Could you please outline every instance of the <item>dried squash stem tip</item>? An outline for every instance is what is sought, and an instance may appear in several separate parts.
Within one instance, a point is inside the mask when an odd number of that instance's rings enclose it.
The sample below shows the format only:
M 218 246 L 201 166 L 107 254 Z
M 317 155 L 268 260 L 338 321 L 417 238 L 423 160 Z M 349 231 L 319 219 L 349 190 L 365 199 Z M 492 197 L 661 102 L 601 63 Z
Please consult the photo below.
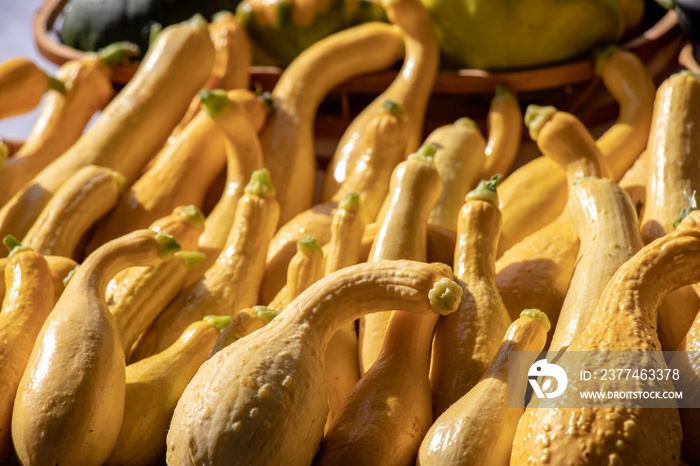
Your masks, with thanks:
M 245 189 L 246 193 L 267 197 L 271 197 L 275 195 L 275 189 L 272 183 L 269 171 L 264 168 L 255 171 L 252 173 L 250 181 Z
M 466 126 L 474 129 L 478 129 L 478 125 L 471 118 L 467 117 L 462 117 L 458 119 L 453 123 L 453 126 Z
M 461 287 L 454 281 L 448 278 L 443 278 L 433 286 L 429 293 L 430 304 L 433 311 L 441 315 L 448 315 L 456 311 L 461 299 L 463 291 Z
M 208 114 L 210 118 L 215 119 L 225 111 L 229 107 L 230 103 L 228 99 L 228 96 L 225 90 L 217 89 L 213 90 L 203 89 L 198 94 L 201 104 L 203 110 Z
M 497 206 L 499 205 L 497 190 L 497 186 L 503 175 L 497 174 L 492 177 L 488 180 L 484 180 L 480 181 L 477 187 L 466 195 L 465 200 L 480 200 L 492 203 Z
M 281 311 L 278 311 L 262 305 L 257 305 L 252 307 L 257 314 L 257 317 L 265 323 L 265 326 L 272 321 L 276 317 L 280 314 Z
M 66 94 L 66 88 L 64 83 L 60 80 L 47 74 L 46 76 L 47 80 L 47 89 L 54 90 L 62 94 Z
M 31 251 L 32 249 L 31 247 L 22 245 L 18 239 L 11 235 L 4 236 L 3 242 L 8 249 L 9 253 L 8 258 L 10 258 L 15 255 L 21 252 L 26 251 Z
M 341 201 L 338 207 L 343 210 L 351 210 L 358 211 L 362 209 L 362 201 L 361 197 L 359 193 L 354 192 L 352 193 L 348 193 Z
M 220 333 L 230 322 L 232 318 L 229 316 L 207 315 L 202 320 L 210 324 Z
M 197 206 L 193 205 L 189 205 L 185 206 L 179 206 L 175 208 L 173 212 L 179 215 L 185 219 L 190 225 L 199 230 L 204 230 L 205 216 Z
M 413 154 L 409 155 L 409 159 L 421 160 L 427 163 L 433 164 L 435 155 L 439 147 L 435 144 L 429 143 L 428 144 L 424 144 Z
M 191 270 L 195 268 L 206 256 L 206 254 L 200 252 L 192 251 L 178 251 L 175 255 L 179 257 L 184 263 L 187 270 Z
M 100 61 L 110 68 L 127 63 L 131 57 L 135 57 L 140 54 L 140 50 L 139 46 L 131 42 L 125 41 L 121 41 L 112 43 L 101 49 L 96 52 Z
M 231 11 L 225 10 L 221 10 L 212 15 L 212 21 L 214 22 L 223 20 L 232 17 L 234 17 L 234 15 Z
M 9 150 L 8 146 L 4 143 L 0 143 L 0 169 L 4 168 L 4 164 L 9 155 Z
M 155 237 L 157 243 L 159 256 L 162 260 L 167 261 L 171 259 L 181 248 L 180 244 L 176 241 L 174 237 L 168 233 L 164 232 L 158 232 Z
M 594 68 L 596 75 L 600 76 L 602 75 L 603 67 L 606 62 L 615 52 L 619 50 L 619 47 L 612 45 L 609 46 L 596 48 L 593 52 Z
M 521 312 L 520 317 L 528 317 L 533 319 L 537 321 L 543 325 L 548 332 L 551 328 L 551 324 L 547 315 L 543 312 L 537 309 L 526 309 Z
M 387 99 L 383 101 L 383 108 L 389 113 L 393 115 L 401 117 L 405 116 L 405 109 L 401 104 Z
M 303 237 L 297 241 L 297 251 L 303 253 L 308 256 L 317 255 L 322 255 L 323 253 L 322 248 L 318 244 L 316 238 L 309 236 L 305 236 L 307 237 Z
M 533 141 L 536 141 L 540 131 L 545 124 L 553 117 L 557 110 L 554 106 L 540 106 L 531 104 L 527 108 L 524 117 L 525 124 L 528 128 L 530 136 Z

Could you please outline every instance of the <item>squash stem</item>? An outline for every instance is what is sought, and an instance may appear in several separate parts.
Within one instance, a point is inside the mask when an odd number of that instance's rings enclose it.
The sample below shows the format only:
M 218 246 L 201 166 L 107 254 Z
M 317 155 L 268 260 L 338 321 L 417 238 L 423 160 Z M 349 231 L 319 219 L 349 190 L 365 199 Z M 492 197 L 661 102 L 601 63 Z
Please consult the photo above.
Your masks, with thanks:
M 177 252 L 181 249 L 180 245 L 173 236 L 165 232 L 158 232 L 155 237 L 157 244 L 159 257 L 164 261 L 170 260 L 174 255 Z
M 435 284 L 429 292 L 429 299 L 432 310 L 436 313 L 442 315 L 448 315 L 455 311 L 456 311 L 462 296 L 463 290 L 456 282 L 448 278 L 443 278 Z
M 192 251 L 179 251 L 174 255 L 183 260 L 184 263 L 187 270 L 193 270 L 206 256 L 206 254 L 200 252 Z
M 594 66 L 594 70 L 597 76 L 602 76 L 603 68 L 608 59 L 617 51 L 619 50 L 619 47 L 612 45 L 611 46 L 601 47 L 594 49 L 593 54 Z
M 497 98 L 501 99 L 513 97 L 513 94 L 511 90 L 506 86 L 501 84 L 497 84 L 495 90 L 494 99 Z
M 34 250 L 31 247 L 22 245 L 18 239 L 11 235 L 4 236 L 3 242 L 8 249 L 10 251 L 8 255 L 8 259 L 21 252 Z
M 202 320 L 210 324 L 220 333 L 230 322 L 232 318 L 228 316 L 208 315 L 204 317 L 203 316 Z
M 351 210 L 358 211 L 362 209 L 362 201 L 361 197 L 359 193 L 354 192 L 352 193 L 348 193 L 340 202 L 338 208 L 345 210 Z
M 107 66 L 110 68 L 127 63 L 131 57 L 137 57 L 140 53 L 140 47 L 133 43 L 126 41 L 121 41 L 112 43 L 97 51 L 98 58 Z
M 303 253 L 308 256 L 318 255 L 322 255 L 323 252 L 315 237 L 307 236 L 298 240 L 296 245 L 297 247 L 297 251 Z
M 434 164 L 434 156 L 438 149 L 437 145 L 430 143 L 424 144 L 413 154 L 409 155 L 409 159 L 416 159 L 421 160 L 427 163 Z
M 275 195 L 275 189 L 272 183 L 269 171 L 264 168 L 255 171 L 252 173 L 250 181 L 245 188 L 245 193 L 254 194 L 265 197 L 270 197 Z
M 259 319 L 263 321 L 266 326 L 269 323 L 276 317 L 280 314 L 281 311 L 274 310 L 266 306 L 261 305 L 257 305 L 252 307 L 256 312 Z
M 177 214 L 183 217 L 187 222 L 189 224 L 196 229 L 200 230 L 204 230 L 205 221 L 205 217 L 199 208 L 194 205 L 188 205 L 186 206 L 179 206 L 174 209 L 173 213 Z
M 230 105 L 227 93 L 225 90 L 218 89 L 214 90 L 203 89 L 198 93 L 201 103 L 202 109 L 208 114 L 210 118 L 215 119 L 225 111 Z
M 477 187 L 466 195 L 465 200 L 480 200 L 489 202 L 497 206 L 499 205 L 497 190 L 497 185 L 503 175 L 497 174 L 492 177 L 488 180 L 484 180 L 480 181 Z
M 393 115 L 401 117 L 405 117 L 405 109 L 401 104 L 387 99 L 383 101 L 383 106 L 384 110 Z
M 553 117 L 557 110 L 554 106 L 541 106 L 532 104 L 527 107 L 524 118 L 525 124 L 528 128 L 530 136 L 533 141 L 537 140 L 540 131 L 545 124 Z
M 149 46 L 152 44 L 163 29 L 163 25 L 159 22 L 153 22 L 150 27 L 149 30 L 149 36 L 148 40 Z
M 546 314 L 540 310 L 530 308 L 532 309 L 525 309 L 520 313 L 520 317 L 529 317 L 537 321 L 542 324 L 545 328 L 547 332 L 551 329 L 551 323 Z
M 67 93 L 66 88 L 64 83 L 60 80 L 54 77 L 47 74 L 46 76 L 47 80 L 47 90 L 54 90 L 64 95 Z

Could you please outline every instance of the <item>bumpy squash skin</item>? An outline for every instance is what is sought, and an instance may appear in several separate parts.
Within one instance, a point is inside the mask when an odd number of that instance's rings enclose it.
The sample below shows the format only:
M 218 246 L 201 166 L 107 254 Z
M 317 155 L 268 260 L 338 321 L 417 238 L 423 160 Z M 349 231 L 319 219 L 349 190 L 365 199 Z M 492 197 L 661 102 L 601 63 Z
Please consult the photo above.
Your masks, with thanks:
M 109 104 L 90 128 L 60 157 L 46 167 L 38 174 L 0 210 L 0 236 L 8 234 L 21 237 L 25 234 L 41 210 L 63 182 L 77 170 L 85 165 L 94 164 L 115 170 L 125 177 L 127 186 L 132 184 L 148 161 L 166 140 L 172 130 L 184 113 L 192 98 L 206 80 L 214 58 L 213 47 L 205 24 L 201 19 L 167 27 L 156 38 L 133 78 Z
M 272 113 L 260 136 L 265 165 L 271 172 L 272 180 L 276 187 L 281 208 L 280 225 L 284 224 L 298 214 L 312 206 L 316 175 L 316 162 L 313 133 L 317 108 L 328 93 L 339 84 L 355 76 L 387 68 L 403 54 L 403 42 L 394 27 L 381 23 L 366 23 L 331 35 L 308 48 L 285 69 L 272 93 L 273 103 Z M 343 60 L 338 60 L 337 56 L 344 56 Z
M 438 417 L 425 436 L 421 444 L 416 466 L 443 465 L 466 466 L 508 466 L 510 458 L 511 448 L 518 422 L 525 409 L 510 408 L 507 400 L 525 396 L 525 384 L 517 389 L 508 385 L 509 373 L 508 355 L 512 351 L 525 351 L 538 352 L 544 349 L 549 322 L 540 311 L 527 310 L 509 326 L 501 344 L 488 367 L 473 389 L 460 398 Z M 534 360 L 534 355 L 531 362 L 523 362 L 519 367 L 527 369 Z M 526 370 L 517 376 L 527 377 Z
M 175 343 L 162 352 L 133 364 L 128 365 L 126 369 L 126 389 L 123 419 L 117 443 L 104 465 L 138 465 L 158 464 L 162 462 L 166 451 L 165 438 L 175 406 L 190 379 L 206 359 L 211 347 L 219 336 L 219 327 L 204 319 L 190 325 Z
M 380 227 L 370 250 L 368 262 L 386 259 L 391 260 L 404 259 L 422 261 L 427 261 L 427 219 L 439 195 L 441 187 L 441 180 L 431 156 L 427 158 L 417 155 L 436 146 L 423 146 L 418 153 L 410 155 L 408 160 L 398 165 L 394 171 L 389 191 L 379 215 Z M 372 366 L 382 349 L 386 327 L 391 316 L 391 312 L 373 313 L 360 320 L 359 335 L 360 373 L 363 374 Z
M 0 205 L 4 205 L 8 200 L 47 165 L 69 148 L 80 136 L 93 114 L 104 107 L 113 96 L 114 90 L 110 77 L 111 71 L 96 54 L 87 54 L 83 59 L 70 61 L 61 66 L 56 75 L 65 85 L 65 94 L 52 89 L 48 91 L 37 119 L 22 146 L 11 158 L 6 161 L 0 173 Z
M 20 380 L 30 357 L 35 340 L 44 321 L 53 308 L 55 301 L 51 273 L 47 261 L 43 256 L 32 250 L 17 250 L 4 268 L 4 280 L 7 293 L 4 297 L 0 314 L 0 385 L 0 461 L 6 459 L 12 451 L 11 426 L 12 413 L 15 396 Z
M 439 51 L 436 37 L 427 11 L 420 1 L 408 0 L 383 0 L 381 4 L 386 10 L 388 18 L 403 33 L 405 48 L 405 57 L 403 65 L 397 76 L 387 89 L 373 100 L 350 124 L 339 141 L 335 154 L 329 164 L 321 190 L 321 201 L 329 200 L 336 192 L 358 163 L 365 126 L 372 120 L 387 99 L 398 104 L 404 108 L 408 127 L 405 143 L 405 156 L 417 150 L 423 138 L 423 125 L 426 108 L 439 66 Z
M 498 349 L 502 338 L 511 322 L 511 318 L 499 294 L 495 279 L 495 262 L 496 244 L 500 230 L 501 218 L 494 186 L 487 188 L 483 182 L 476 190 L 470 192 L 460 211 L 454 262 L 455 275 L 464 291 L 459 309 L 454 313 L 439 320 L 435 331 L 430 378 L 433 404 L 433 415 L 436 419 L 451 405 L 473 388 L 487 368 Z
M 17 456 L 22 464 L 31 465 L 62 464 L 102 464 L 111 452 L 116 442 L 123 415 L 125 387 L 125 360 L 118 331 L 104 301 L 105 288 L 112 275 L 126 266 L 152 264 L 172 255 L 178 246 L 170 237 L 165 248 L 160 236 L 150 230 L 139 230 L 105 245 L 89 257 L 77 271 L 41 329 L 17 392 L 12 420 L 12 436 Z
M 539 409 L 527 409 L 518 426 L 510 464 L 519 465 L 546 462 L 552 464 L 650 464 L 667 465 L 678 464 L 680 459 L 681 429 L 678 408 L 645 409 L 637 408 L 606 409 L 602 408 L 543 408 Z M 665 294 L 671 290 L 698 281 L 700 277 L 700 231 L 692 229 L 675 231 L 648 244 L 618 270 L 606 287 L 589 324 L 581 335 L 569 347 L 569 351 L 660 351 L 661 347 L 655 331 L 657 309 Z
M 307 465 L 311 463 L 320 443 L 328 410 L 323 375 L 323 352 L 330 337 L 339 327 L 367 312 L 399 308 L 408 311 L 428 314 L 432 312 L 451 313 L 458 304 L 461 289 L 450 279 L 445 268 L 409 261 L 382 261 L 348 267 L 325 277 L 310 287 L 267 326 L 225 348 L 203 364 L 186 389 L 176 407 L 167 440 L 168 446 L 167 461 L 171 464 L 272 464 Z

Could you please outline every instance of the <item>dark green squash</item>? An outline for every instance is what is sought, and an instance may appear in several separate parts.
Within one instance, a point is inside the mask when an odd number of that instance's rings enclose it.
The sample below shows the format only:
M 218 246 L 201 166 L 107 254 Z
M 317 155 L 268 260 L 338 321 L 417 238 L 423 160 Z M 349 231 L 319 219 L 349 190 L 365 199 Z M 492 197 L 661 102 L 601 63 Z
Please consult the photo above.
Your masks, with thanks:
M 198 12 L 209 20 L 215 13 L 222 10 L 234 11 L 240 0 L 69 0 L 63 10 L 63 23 L 60 27 L 59 36 L 62 42 L 67 45 L 83 51 L 94 51 L 111 43 L 121 41 L 130 41 L 140 46 L 143 55 L 147 49 L 152 27 L 166 26 L 186 20 Z

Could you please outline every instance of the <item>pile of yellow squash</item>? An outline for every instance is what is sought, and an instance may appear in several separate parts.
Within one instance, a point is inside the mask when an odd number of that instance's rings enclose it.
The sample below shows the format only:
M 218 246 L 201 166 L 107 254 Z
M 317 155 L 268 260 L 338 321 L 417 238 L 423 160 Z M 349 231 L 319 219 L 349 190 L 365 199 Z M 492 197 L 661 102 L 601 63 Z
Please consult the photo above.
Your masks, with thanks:
M 200 17 L 168 27 L 157 35 L 134 78 L 115 95 L 110 80 L 111 67 L 136 52 L 127 44 L 118 44 L 63 65 L 54 78 L 21 57 L 0 65 L 0 119 L 27 112 L 43 102 L 35 127 L 18 149 L 0 144 L 0 234 L 7 248 L 0 263 L 6 277 L 0 284 L 0 463 L 30 465 L 312 465 L 656 465 L 700 464 L 699 409 L 509 407 L 508 398 L 525 398 L 525 384 L 509 387 L 508 358 L 511 351 L 679 351 L 669 364 L 697 377 L 680 380 L 676 388 L 700 399 L 700 363 L 691 356 L 699 346 L 700 217 L 694 192 L 700 187 L 700 76 L 683 71 L 669 76 L 657 87 L 637 55 L 611 46 L 595 54 L 596 72 L 619 106 L 618 118 L 596 139 L 576 116 L 547 105 L 522 108 L 515 94 L 499 85 L 486 116 L 487 134 L 469 117 L 423 134 L 426 111 L 439 63 L 438 41 L 421 0 L 383 0 L 390 23 L 369 22 L 328 36 L 307 49 L 285 70 L 271 94 L 249 91 L 250 44 L 235 15 L 221 14 L 209 25 Z M 322 178 L 318 175 L 314 131 L 317 109 L 331 90 L 352 77 L 385 69 L 403 59 L 395 80 L 351 122 Z M 524 129 L 542 154 L 513 172 Z

